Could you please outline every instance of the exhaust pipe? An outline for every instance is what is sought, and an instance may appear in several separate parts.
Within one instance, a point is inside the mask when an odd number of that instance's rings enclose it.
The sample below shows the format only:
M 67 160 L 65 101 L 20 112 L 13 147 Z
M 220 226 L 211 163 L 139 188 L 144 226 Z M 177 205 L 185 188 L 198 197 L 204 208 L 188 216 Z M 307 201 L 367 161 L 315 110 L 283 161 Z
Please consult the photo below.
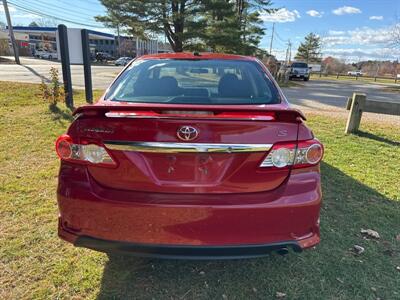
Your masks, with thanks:
M 286 247 L 282 247 L 284 248 L 281 248 L 278 250 L 277 251 L 278 254 L 283 256 L 288 254 L 289 252 L 288 248 Z

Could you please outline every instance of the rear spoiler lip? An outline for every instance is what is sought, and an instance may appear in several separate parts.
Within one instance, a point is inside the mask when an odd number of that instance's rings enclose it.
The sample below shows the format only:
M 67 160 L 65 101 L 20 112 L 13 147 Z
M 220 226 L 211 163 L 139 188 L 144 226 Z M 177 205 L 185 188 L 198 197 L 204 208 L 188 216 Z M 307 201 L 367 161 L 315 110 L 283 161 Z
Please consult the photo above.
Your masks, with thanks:
M 103 112 L 105 113 L 111 111 L 115 112 L 118 111 L 152 110 L 176 109 L 179 110 L 203 110 L 222 111 L 226 112 L 235 111 L 262 112 L 273 112 L 292 113 L 299 117 L 303 120 L 307 120 L 305 116 L 300 110 L 292 108 L 288 106 L 284 106 L 281 104 L 273 105 L 200 105 L 182 105 L 160 104 L 155 105 L 149 104 L 139 104 L 135 103 L 135 105 L 110 105 L 104 104 L 100 102 L 94 105 L 84 105 L 79 107 L 73 112 L 73 116 L 78 116 L 83 115 L 88 112 Z

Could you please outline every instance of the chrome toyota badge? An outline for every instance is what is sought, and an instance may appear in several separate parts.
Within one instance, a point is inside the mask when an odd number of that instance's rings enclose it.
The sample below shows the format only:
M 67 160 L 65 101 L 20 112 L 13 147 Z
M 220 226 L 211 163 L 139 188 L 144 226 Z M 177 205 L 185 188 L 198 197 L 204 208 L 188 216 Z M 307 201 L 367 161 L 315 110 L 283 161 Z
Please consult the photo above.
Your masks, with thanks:
M 177 131 L 177 137 L 182 140 L 185 141 L 190 141 L 196 139 L 198 136 L 198 130 L 195 128 L 191 126 L 181 126 Z

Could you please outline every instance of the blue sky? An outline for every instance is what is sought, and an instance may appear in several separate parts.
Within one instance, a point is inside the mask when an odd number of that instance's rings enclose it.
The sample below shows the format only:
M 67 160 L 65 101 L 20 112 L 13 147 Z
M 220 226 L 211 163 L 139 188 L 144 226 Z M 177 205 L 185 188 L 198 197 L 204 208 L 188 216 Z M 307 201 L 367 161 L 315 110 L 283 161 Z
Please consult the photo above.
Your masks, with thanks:
M 273 0 L 274 7 L 281 9 L 272 15 L 263 15 L 264 25 L 267 30 L 266 35 L 263 39 L 261 44 L 263 48 L 269 49 L 272 25 L 274 22 L 277 35 L 274 35 L 273 54 L 284 59 L 288 39 L 293 43 L 293 55 L 299 44 L 307 33 L 313 32 L 323 37 L 323 56 L 332 55 L 351 61 L 355 61 L 363 59 L 400 59 L 400 49 L 393 49 L 390 45 L 390 31 L 392 26 L 400 20 L 400 0 Z M 102 25 L 94 21 L 93 16 L 104 13 L 104 9 L 97 0 L 8 0 L 14 25 L 26 25 L 33 21 L 54 16 L 65 21 L 58 20 L 57 23 L 63 23 L 71 27 L 86 27 L 109 32 Z M 0 4 L 0 21 L 5 21 L 3 8 Z M 68 20 L 83 24 L 87 26 L 69 23 Z

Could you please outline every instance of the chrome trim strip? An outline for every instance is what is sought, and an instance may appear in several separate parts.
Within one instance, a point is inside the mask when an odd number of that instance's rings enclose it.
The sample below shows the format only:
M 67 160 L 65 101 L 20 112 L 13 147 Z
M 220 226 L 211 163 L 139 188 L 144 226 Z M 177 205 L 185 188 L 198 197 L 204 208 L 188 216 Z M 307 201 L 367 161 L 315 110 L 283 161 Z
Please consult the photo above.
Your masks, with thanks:
M 159 142 L 141 142 L 119 141 L 105 141 L 104 144 L 107 148 L 114 150 L 159 153 L 222 153 L 245 152 L 266 152 L 270 150 L 273 144 L 230 144 L 208 143 L 181 143 Z
M 165 116 L 161 115 L 153 116 L 145 116 L 131 115 L 115 113 L 108 112 L 104 115 L 109 118 L 130 118 L 137 119 L 177 119 L 181 120 L 182 118 L 191 119 L 207 120 L 230 121 L 270 121 L 274 120 L 270 117 L 263 117 L 265 116 L 257 117 L 244 118 L 234 117 L 228 117 L 220 118 L 212 116 L 207 116 L 207 117 L 203 115 L 195 116 L 187 116 L 183 117 L 177 116 L 169 116 L 165 115 Z

